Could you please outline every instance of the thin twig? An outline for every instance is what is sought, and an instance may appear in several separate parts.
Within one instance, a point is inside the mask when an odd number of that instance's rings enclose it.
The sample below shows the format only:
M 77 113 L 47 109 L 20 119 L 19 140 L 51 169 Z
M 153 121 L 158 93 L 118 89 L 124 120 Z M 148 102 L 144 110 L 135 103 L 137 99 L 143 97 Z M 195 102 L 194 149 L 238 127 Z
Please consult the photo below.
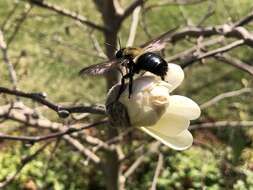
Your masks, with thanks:
M 37 129 L 44 130 L 42 129 L 49 130 L 55 132 L 63 132 L 67 130 L 69 129 L 67 128 L 79 128 L 80 126 L 79 124 L 75 125 L 76 124 L 70 125 L 69 126 L 59 123 L 55 122 L 51 122 L 51 121 L 39 115 L 35 114 L 33 109 L 27 107 L 20 102 L 12 105 L 8 105 L 0 107 L 0 118 L 3 118 L 4 120 L 9 119 L 23 124 L 26 126 L 34 127 Z M 108 144 L 97 138 L 90 136 L 86 134 L 82 133 L 82 139 L 86 142 L 92 145 L 97 145 L 104 149 L 108 149 L 112 148 Z M 74 133 L 75 134 L 71 133 L 73 137 L 77 137 L 78 134 Z
M 146 0 L 134 0 L 125 10 L 123 14 L 122 14 L 120 18 L 120 22 L 121 22 L 127 18 L 138 6 L 142 5 L 145 1 Z
M 251 93 L 252 91 L 252 89 L 250 88 L 241 88 L 243 89 L 228 92 L 220 94 L 211 99 L 206 102 L 200 105 L 201 109 L 204 109 L 209 107 L 213 105 L 226 98 L 235 97 L 233 96 L 238 96 L 245 93 Z
M 7 66 L 10 78 L 11 81 L 13 85 L 13 89 L 17 89 L 17 78 L 15 70 L 11 62 L 10 61 L 8 54 L 8 48 L 4 38 L 4 36 L 1 30 L 0 31 L 0 48 L 2 51 L 3 56 L 3 60 L 6 65 Z
M 249 65 L 238 59 L 227 54 L 220 54 L 215 56 L 215 58 L 218 60 L 233 66 L 248 73 L 252 76 L 253 76 L 253 66 Z
M 123 175 L 125 178 L 126 179 L 134 173 L 141 163 L 145 160 L 146 156 L 155 152 L 157 152 L 158 149 L 160 145 L 160 142 L 156 141 L 151 143 L 150 143 L 147 151 L 140 155 L 131 165 L 126 171 Z M 142 148 L 144 148 L 143 146 Z M 126 157 L 128 157 L 127 155 Z
M 251 21 L 253 20 L 252 15 L 250 14 L 243 18 L 246 19 L 248 17 L 247 22 L 243 22 L 236 25 L 236 27 L 235 28 L 233 24 L 227 24 L 215 26 L 208 27 L 202 28 L 204 27 L 188 27 L 181 29 L 177 31 L 168 31 L 156 38 L 142 45 L 142 47 L 145 47 L 153 44 L 157 44 L 157 46 L 161 48 L 158 51 L 164 48 L 167 43 L 175 43 L 188 37 L 192 37 L 197 38 L 201 36 L 204 37 L 210 37 L 216 35 L 223 36 L 227 38 L 236 38 L 240 40 L 242 39 L 245 40 L 245 44 L 251 47 L 253 47 L 253 36 L 247 29 L 242 27 L 243 25 L 241 24 L 247 24 Z
M 167 6 L 171 6 L 175 5 L 177 6 L 181 5 L 182 6 L 186 6 L 190 5 L 199 4 L 204 2 L 208 0 L 168 0 L 164 2 L 161 2 L 157 1 L 157 3 L 151 4 L 145 8 L 145 12 L 149 11 L 154 8 L 157 8 Z
M 135 38 L 138 25 L 139 18 L 139 14 L 141 10 L 141 7 L 140 6 L 138 7 L 133 11 L 132 20 L 131 26 L 130 29 L 129 36 L 127 41 L 127 45 L 126 45 L 127 47 L 132 46 L 133 46 Z
M 32 99 L 32 100 L 40 103 L 55 111 L 59 114 L 60 117 L 66 117 L 71 113 L 92 113 L 105 115 L 105 109 L 104 107 L 99 105 L 89 106 L 81 106 L 65 107 L 55 104 L 45 99 L 46 97 L 45 93 L 28 93 L 16 90 L 11 90 L 7 88 L 1 87 L 0 88 L 0 93 L 3 93 L 11 95 L 15 95 L 21 97 Z
M 99 122 L 98 122 L 84 126 L 83 126 L 79 128 L 67 128 L 66 130 L 59 132 L 58 132 L 43 136 L 38 136 L 34 137 L 28 136 L 13 136 L 1 133 L 0 134 L 0 139 L 5 140 L 26 141 L 24 142 L 34 143 L 47 140 L 54 138 L 58 138 L 63 136 L 65 135 L 69 135 L 76 132 L 80 132 L 80 131 L 94 127 L 100 125 L 106 124 L 109 122 L 107 121 L 101 121 Z
M 77 21 L 81 22 L 81 23 L 98 30 L 104 32 L 108 30 L 106 27 L 102 26 L 99 25 L 95 23 L 90 21 L 85 17 L 74 12 L 72 12 L 68 10 L 63 8 L 56 5 L 54 5 L 43 0 L 44 1 L 38 0 L 26 0 L 24 1 L 29 1 L 31 4 L 47 9 L 55 12 L 59 14 L 73 19 Z
M 89 149 L 84 147 L 79 141 L 69 136 L 63 136 L 64 141 L 65 140 L 79 152 L 84 156 L 87 157 L 96 164 L 99 164 L 101 160 L 99 157 L 90 150 Z
M 0 28 L 4 31 L 5 31 L 5 26 L 6 26 L 8 22 L 14 14 L 16 11 L 18 7 L 19 3 L 17 1 L 16 3 L 15 1 L 14 6 L 12 9 L 5 18 L 3 22 L 4 23 L 2 23 Z
M 154 179 L 153 177 L 152 185 L 150 190 L 156 190 L 156 187 L 159 175 L 160 175 L 163 165 L 163 156 L 160 152 L 159 155 L 157 165 L 155 172 Z
M 191 130 L 193 130 L 205 128 L 205 129 L 207 128 L 211 128 L 211 129 L 215 128 L 230 127 L 253 127 L 253 121 L 218 121 L 216 122 L 206 122 L 192 125 L 188 128 Z
M 208 8 L 206 13 L 200 20 L 197 25 L 198 27 L 202 25 L 203 25 L 203 23 L 215 13 L 216 4 L 215 6 L 216 1 L 212 0 L 210 0 L 209 3 Z
M 90 38 L 92 42 L 93 46 L 96 51 L 96 55 L 97 55 L 103 59 L 106 59 L 107 57 L 104 52 L 100 45 L 99 44 L 98 40 L 91 31 L 90 36 Z
M 7 44 L 8 48 L 13 40 L 14 40 L 18 33 L 22 25 L 25 21 L 27 18 L 27 17 L 32 9 L 32 6 L 27 7 L 29 8 L 25 8 L 24 12 L 22 13 L 20 17 L 17 21 L 17 23 L 15 27 L 14 26 L 14 30 L 11 35 L 8 39 L 7 42 Z
M 34 118 L 33 114 L 33 110 L 27 107 L 18 104 L 21 104 L 19 103 L 15 103 L 14 105 L 1 107 L 0 112 L 0 117 L 6 117 L 15 121 L 26 124 L 28 126 L 34 126 L 38 129 L 48 129 L 54 131 L 66 132 L 68 128 L 68 126 L 58 123 L 52 122 L 47 119 L 40 118 Z M 79 152 L 83 155 L 88 158 L 95 163 L 99 163 L 101 159 L 97 156 L 90 150 L 82 145 L 79 141 L 68 135 L 61 137 L 65 140 Z M 84 140 L 91 144 L 95 144 L 100 140 L 96 141 L 96 137 L 91 137 L 87 135 L 83 134 Z M 107 149 L 107 147 L 103 146 L 104 149 Z M 71 135 L 75 137 L 75 133 Z
M 223 53 L 231 50 L 244 44 L 246 42 L 243 40 L 239 40 L 235 41 L 227 45 L 220 48 L 215 49 L 205 53 L 202 53 L 196 54 L 189 59 L 184 62 L 181 65 L 182 68 L 185 68 L 191 65 L 195 62 L 199 60 L 201 60 L 205 58 L 211 57 L 218 54 L 222 54 Z

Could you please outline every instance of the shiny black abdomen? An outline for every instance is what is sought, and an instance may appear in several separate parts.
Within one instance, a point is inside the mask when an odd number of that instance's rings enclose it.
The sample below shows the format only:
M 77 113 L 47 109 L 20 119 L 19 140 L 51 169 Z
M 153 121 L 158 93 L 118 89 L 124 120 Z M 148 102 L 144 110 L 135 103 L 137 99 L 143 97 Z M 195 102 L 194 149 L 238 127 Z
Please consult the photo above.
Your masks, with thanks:
M 134 72 L 139 73 L 140 70 L 143 70 L 148 71 L 159 76 L 163 79 L 166 74 L 168 70 L 168 65 L 166 61 L 160 56 L 154 53 L 149 52 L 144 54 L 143 54 L 138 58 L 134 67 Z

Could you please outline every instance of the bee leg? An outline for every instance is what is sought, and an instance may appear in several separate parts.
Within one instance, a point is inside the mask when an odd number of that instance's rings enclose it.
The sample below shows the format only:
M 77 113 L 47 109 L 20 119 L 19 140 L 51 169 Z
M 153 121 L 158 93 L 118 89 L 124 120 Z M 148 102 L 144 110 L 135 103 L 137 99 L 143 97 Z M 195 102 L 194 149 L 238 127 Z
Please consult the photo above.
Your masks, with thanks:
M 128 72 L 129 78 L 129 93 L 128 98 L 130 99 L 132 93 L 133 83 L 134 69 L 134 67 L 135 65 L 133 61 L 131 63 L 130 61 L 129 70 L 129 74 Z
M 121 83 L 120 88 L 116 99 L 117 101 L 124 90 L 125 82 L 125 77 L 124 75 L 121 79 Z
M 116 68 L 116 71 L 117 69 L 123 78 L 124 75 L 121 69 L 120 68 Z
M 128 98 L 130 99 L 132 93 L 133 79 L 133 75 L 130 75 L 129 80 L 129 94 Z
M 121 78 L 121 83 L 118 95 L 117 96 L 116 100 L 118 100 L 120 96 L 124 90 L 125 84 L 125 79 L 130 78 L 130 73 L 129 73 L 125 75 Z

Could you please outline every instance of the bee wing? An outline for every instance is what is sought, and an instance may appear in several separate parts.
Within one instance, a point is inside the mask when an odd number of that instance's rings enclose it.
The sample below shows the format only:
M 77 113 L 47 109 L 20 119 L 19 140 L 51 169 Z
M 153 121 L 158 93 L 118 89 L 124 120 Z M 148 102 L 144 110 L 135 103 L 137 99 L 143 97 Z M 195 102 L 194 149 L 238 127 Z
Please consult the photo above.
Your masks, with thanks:
M 145 52 L 158 52 L 164 49 L 169 40 L 170 40 L 171 36 L 173 36 L 174 32 L 175 31 L 179 28 L 177 27 L 174 28 L 166 32 L 155 39 L 152 40 L 142 45 L 141 48 L 143 48 Z
M 114 59 L 115 60 L 111 60 L 101 63 L 92 65 L 84 68 L 80 70 L 79 74 L 82 75 L 88 75 L 92 76 L 97 75 L 101 75 L 105 74 L 108 70 L 113 68 L 117 66 L 117 63 L 118 61 Z

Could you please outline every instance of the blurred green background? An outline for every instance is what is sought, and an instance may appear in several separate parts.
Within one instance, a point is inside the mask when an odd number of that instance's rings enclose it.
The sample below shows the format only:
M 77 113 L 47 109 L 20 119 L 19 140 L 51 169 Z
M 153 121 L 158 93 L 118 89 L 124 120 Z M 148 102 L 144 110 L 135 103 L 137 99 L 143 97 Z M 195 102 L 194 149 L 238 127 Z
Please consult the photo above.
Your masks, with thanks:
M 18 23 L 30 6 L 27 2 L 10 0 L 0 0 L 0 25 L 4 30 L 5 39 L 12 39 L 9 48 L 9 55 L 17 73 L 19 89 L 30 92 L 46 92 L 50 100 L 54 102 L 67 104 L 98 103 L 104 103 L 106 90 L 105 82 L 103 78 L 84 79 L 78 76 L 78 71 L 85 66 L 91 65 L 105 60 L 97 57 L 92 44 L 92 36 L 97 39 L 100 45 L 104 49 L 103 36 L 99 33 L 79 24 L 71 19 L 59 15 L 51 11 L 36 7 L 31 9 L 25 21 L 19 27 Z M 253 189 L 253 128 L 244 128 L 239 126 L 214 129 L 200 129 L 193 132 L 196 141 L 200 143 L 183 152 L 174 151 L 165 147 L 160 148 L 164 156 L 164 168 L 158 180 L 158 190 L 182 189 L 238 189 L 242 190 Z M 104 179 L 100 170 L 86 164 L 85 159 L 66 145 L 64 141 L 61 141 L 52 158 L 48 161 L 54 145 L 51 145 L 40 154 L 37 158 L 24 168 L 16 180 L 6 187 L 7 190 L 23 189 L 30 183 L 34 183 L 40 189 L 52 189 L 59 190 L 104 189 Z M 144 31 L 143 23 L 139 23 L 135 45 L 139 45 L 160 34 L 177 26 L 184 27 L 189 21 L 195 26 L 211 7 L 214 12 L 212 16 L 204 22 L 202 26 L 210 26 L 233 22 L 247 15 L 252 9 L 252 0 L 217 0 L 188 5 L 172 5 L 153 8 L 141 14 L 141 18 L 147 27 L 148 33 Z M 196 64 L 185 70 L 185 79 L 182 86 L 175 93 L 186 95 L 201 104 L 221 93 L 240 89 L 244 87 L 252 87 L 252 76 L 231 66 L 208 58 L 204 64 Z M 246 93 L 239 96 L 225 99 L 202 111 L 201 121 L 234 121 L 253 120 L 252 93 Z M 23 155 L 36 150 L 40 146 L 36 144 L 30 148 L 19 142 L 1 141 L 0 146 L 0 182 L 7 175 L 14 171 Z M 150 189 L 157 162 L 157 155 L 146 156 L 144 162 L 126 183 L 126 189 Z M 98 23 L 102 23 L 101 18 L 92 1 L 52 0 L 50 2 L 79 13 Z M 244 46 L 229 52 L 235 56 L 253 66 L 253 50 Z M 182 41 L 174 45 L 169 45 L 165 52 L 167 57 L 195 44 L 196 39 Z M 0 54 L 0 74 L 1 86 L 10 87 L 8 72 Z M 131 16 L 121 27 L 119 36 L 123 45 L 127 41 Z M 125 145 L 124 149 L 126 153 L 138 145 L 138 140 L 133 140 Z M 42 113 L 55 121 L 61 121 L 54 112 L 46 110 Z M 145 6 L 151 5 L 159 1 L 149 0 Z M 37 106 L 27 100 L 23 100 L 29 105 Z M 11 36 L 18 27 L 17 35 Z M 5 101 L 0 96 L 0 101 L 3 105 Z M 247 29 L 253 30 L 252 23 Z M 185 14 L 187 20 L 181 15 Z M 129 1 L 124 1 L 126 5 Z

